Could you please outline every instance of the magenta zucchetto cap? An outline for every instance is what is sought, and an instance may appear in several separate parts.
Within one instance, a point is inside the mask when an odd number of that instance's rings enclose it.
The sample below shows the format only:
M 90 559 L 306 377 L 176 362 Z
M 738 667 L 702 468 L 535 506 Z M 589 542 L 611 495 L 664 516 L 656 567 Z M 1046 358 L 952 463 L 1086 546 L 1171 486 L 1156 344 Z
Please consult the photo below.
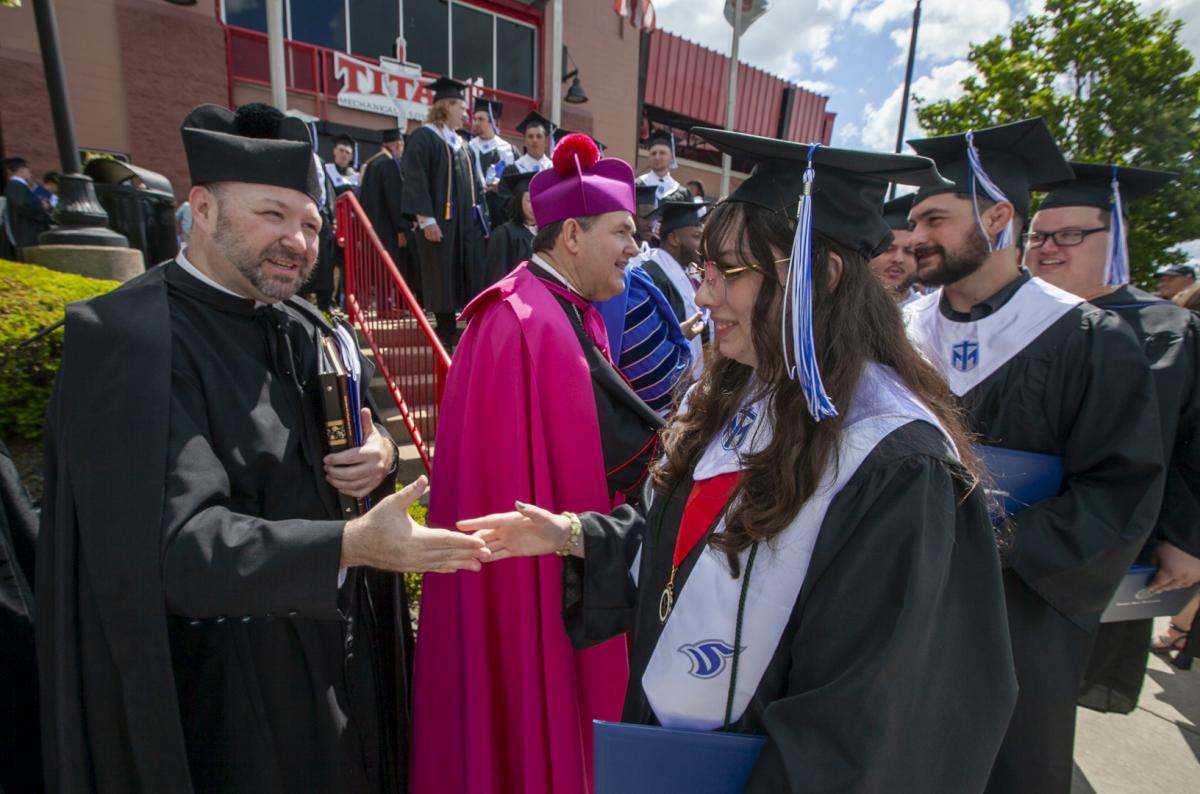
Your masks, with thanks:
M 553 166 L 538 173 L 530 183 L 529 192 L 536 223 L 540 227 L 572 218 L 577 218 L 624 210 L 636 214 L 635 179 L 633 170 L 629 164 L 617 158 L 601 158 L 599 149 L 591 138 L 581 133 L 574 133 L 557 142 L 553 156 Z

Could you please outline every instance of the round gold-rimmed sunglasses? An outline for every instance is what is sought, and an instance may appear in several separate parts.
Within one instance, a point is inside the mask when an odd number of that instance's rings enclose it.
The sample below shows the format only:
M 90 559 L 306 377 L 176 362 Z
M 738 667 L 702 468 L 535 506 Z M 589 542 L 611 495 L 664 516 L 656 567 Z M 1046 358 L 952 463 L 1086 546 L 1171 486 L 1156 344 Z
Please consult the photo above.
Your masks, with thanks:
M 700 264 L 690 263 L 685 269 L 690 278 L 698 280 L 707 285 L 714 301 L 719 303 L 724 301 L 726 292 L 726 282 L 733 279 L 749 270 L 758 270 L 759 268 L 748 266 L 741 266 L 724 268 L 711 259 L 705 259 Z M 773 265 L 790 261 L 790 256 L 774 260 Z

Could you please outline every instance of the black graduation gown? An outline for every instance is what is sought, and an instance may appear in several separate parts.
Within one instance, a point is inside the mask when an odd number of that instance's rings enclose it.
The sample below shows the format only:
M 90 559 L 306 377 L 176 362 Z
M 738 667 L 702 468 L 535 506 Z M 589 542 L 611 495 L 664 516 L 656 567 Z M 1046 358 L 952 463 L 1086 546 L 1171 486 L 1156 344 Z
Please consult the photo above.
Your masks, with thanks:
M 334 270 L 341 265 L 342 252 L 336 243 L 336 193 L 333 184 L 323 168 L 320 175 L 325 185 L 325 203 L 318 209 L 322 219 L 322 225 L 318 238 L 318 258 L 303 291 L 316 293 L 321 310 L 328 310 L 334 288 Z
M 415 295 L 421 295 L 419 271 L 412 265 L 410 254 L 414 247 L 412 220 L 404 215 L 402 208 L 403 187 L 404 183 L 400 162 L 386 150 L 382 150 L 364 164 L 358 195 L 360 203 L 382 243 Z M 402 248 L 398 243 L 399 234 L 405 234 L 407 244 Z
M 401 627 L 381 624 L 372 606 L 394 595 L 399 578 L 349 570 L 343 587 L 337 586 L 342 524 L 334 494 L 323 478 L 321 425 L 317 412 L 315 337 L 324 321 L 302 300 L 265 308 L 205 286 L 170 261 L 103 297 L 70 307 L 66 352 L 48 419 L 46 497 L 38 548 L 39 664 L 43 686 L 43 719 L 49 791 L 399 791 L 403 784 L 404 696 L 378 666 L 377 655 L 390 650 Z M 394 486 L 390 477 L 374 495 L 382 499 Z
M 532 246 L 534 235 L 525 225 L 509 221 L 494 229 L 487 247 L 487 263 L 484 287 L 491 286 L 522 262 L 529 260 L 533 253 Z
M 420 228 L 416 230 L 416 253 L 420 264 L 423 308 L 434 313 L 459 312 L 469 299 L 482 290 L 484 272 L 484 230 L 474 211 L 475 206 L 483 209 L 483 183 L 476 171 L 473 154 L 465 143 L 455 151 L 436 133 L 428 127 L 420 127 L 409 135 L 401 162 L 403 177 L 402 207 L 407 215 L 435 218 L 444 238 L 440 243 L 428 242 Z
M 1193 555 L 1200 556 L 1200 395 L 1197 391 L 1197 374 L 1200 370 L 1200 318 L 1181 307 L 1126 284 L 1114 291 L 1090 302 L 1114 313 L 1130 325 L 1139 337 L 1152 368 L 1165 450 L 1169 457 L 1162 508 L 1148 548 L 1164 540 Z M 1079 704 L 1102 711 L 1129 712 L 1135 709 L 1144 678 L 1153 628 L 1151 619 L 1100 625 L 1081 689 Z
M 1151 530 L 1161 497 L 1163 453 L 1149 366 L 1132 331 L 1115 315 L 1084 303 L 1069 310 L 1003 365 L 959 399 L 971 429 L 983 444 L 1063 457 L 1064 486 L 1060 495 L 1022 510 L 1012 518 L 1013 546 L 1006 555 L 1005 589 L 1013 651 L 1020 691 L 1009 732 L 998 756 L 989 792 L 1068 792 L 1070 787 L 1076 697 L 1090 641 L 1101 613 Z M 970 317 L 955 314 L 943 300 L 942 313 L 953 320 L 977 319 L 998 310 L 1030 278 L 1024 274 L 972 310 Z
M 37 670 L 34 637 L 35 604 L 33 591 L 37 521 L 29 494 L 24 487 L 6 446 L 0 440 L 0 638 L 0 737 L 0 792 L 33 792 L 42 790 L 42 779 Z
M 4 229 L 0 231 L 0 237 L 4 237 L 3 246 L 5 252 L 10 258 L 19 259 L 21 249 L 37 245 L 40 233 L 48 229 L 52 224 L 51 216 L 46 210 L 39 199 L 28 186 L 16 179 L 9 179 L 4 189 L 6 204 Z
M 1015 685 L 1002 607 L 999 557 L 981 491 L 967 492 L 963 470 L 951 457 L 939 430 L 915 421 L 896 429 L 879 443 L 831 503 L 823 521 L 805 580 L 781 639 L 746 711 L 728 730 L 766 735 L 768 741 L 747 785 L 747 792 L 964 792 L 981 791 L 1015 699 Z M 589 512 L 583 516 L 585 558 L 565 568 L 564 615 L 572 641 L 580 648 L 631 631 L 630 678 L 622 721 L 658 724 L 640 682 L 660 636 L 659 599 L 670 572 L 676 535 L 692 482 L 688 479 L 664 497 L 656 494 L 645 516 L 624 505 L 609 516 Z M 705 544 L 698 543 L 676 573 L 676 594 L 685 599 L 688 578 Z M 641 554 L 637 586 L 629 572 L 640 542 Z

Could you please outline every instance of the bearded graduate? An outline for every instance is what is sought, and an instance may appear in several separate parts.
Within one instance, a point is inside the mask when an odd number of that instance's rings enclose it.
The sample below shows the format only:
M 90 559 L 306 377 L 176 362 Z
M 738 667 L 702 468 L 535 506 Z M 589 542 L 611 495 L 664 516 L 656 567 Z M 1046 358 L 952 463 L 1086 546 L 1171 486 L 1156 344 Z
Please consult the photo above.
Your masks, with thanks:
M 1200 579 L 1200 391 L 1200 317 L 1175 304 L 1130 285 L 1127 206 L 1167 185 L 1176 174 L 1122 166 L 1072 162 L 1075 179 L 1034 187 L 1048 192 L 1032 222 L 1024 260 L 1034 275 L 1117 315 L 1133 328 L 1151 365 L 1168 468 L 1161 512 L 1143 556 L 1160 566 L 1148 588 L 1156 592 L 1191 587 Z M 1135 709 L 1145 676 L 1152 632 L 1152 618 L 1101 624 L 1096 634 L 1078 703 L 1100 711 L 1129 712 Z
M 1046 495 L 1011 509 L 1014 544 L 1005 557 L 1006 606 L 1020 691 L 1013 718 L 989 785 L 989 792 L 1070 792 L 1077 693 L 1087 653 L 1100 616 L 1143 545 L 1157 517 L 1162 488 L 1163 451 L 1150 368 L 1137 337 L 1120 318 L 1021 270 L 1015 241 L 1029 215 L 1031 184 L 1071 179 L 1074 175 L 1040 117 L 967 133 L 908 142 L 916 151 L 932 158 L 952 186 L 919 188 L 909 218 L 920 283 L 941 288 L 903 307 L 910 338 L 945 375 L 986 455 L 995 460 L 1014 451 L 1026 468 L 1039 461 Z
M 713 314 L 717 355 L 664 431 L 649 507 L 572 515 L 518 505 L 521 511 L 459 523 L 486 539 L 495 557 L 550 553 L 570 554 L 562 606 L 569 631 L 578 648 L 631 631 L 630 680 L 622 720 L 671 728 L 761 734 L 767 737 L 746 792 L 981 791 L 1011 712 L 1016 690 L 1004 617 L 999 553 L 969 446 L 947 389 L 935 371 L 906 343 L 899 314 L 866 264 L 892 237 L 878 210 L 887 181 L 931 186 L 942 183 L 928 159 L 825 148 L 718 130 L 694 129 L 724 152 L 758 162 L 754 173 L 713 210 L 703 232 L 704 272 L 696 302 Z M 715 662 L 712 670 L 693 667 L 693 653 Z
M 908 224 L 908 214 L 912 207 L 915 194 L 910 193 L 887 202 L 882 209 L 883 217 L 893 231 L 893 239 L 888 248 L 870 261 L 870 266 L 898 305 L 903 306 L 922 296 L 915 286 L 917 265 L 909 242 L 911 235 Z

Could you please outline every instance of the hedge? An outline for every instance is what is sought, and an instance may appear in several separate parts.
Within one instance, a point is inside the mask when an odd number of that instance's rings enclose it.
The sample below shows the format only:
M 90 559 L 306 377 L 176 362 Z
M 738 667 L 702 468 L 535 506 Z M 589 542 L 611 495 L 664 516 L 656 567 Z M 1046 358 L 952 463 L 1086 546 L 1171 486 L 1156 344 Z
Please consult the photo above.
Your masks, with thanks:
M 118 286 L 119 282 L 98 280 L 0 259 L 0 395 L 0 438 L 35 440 L 41 437 L 45 414 L 57 369 L 62 356 L 63 332 L 60 328 L 23 347 L 17 345 L 63 318 L 65 304 L 102 294 Z

